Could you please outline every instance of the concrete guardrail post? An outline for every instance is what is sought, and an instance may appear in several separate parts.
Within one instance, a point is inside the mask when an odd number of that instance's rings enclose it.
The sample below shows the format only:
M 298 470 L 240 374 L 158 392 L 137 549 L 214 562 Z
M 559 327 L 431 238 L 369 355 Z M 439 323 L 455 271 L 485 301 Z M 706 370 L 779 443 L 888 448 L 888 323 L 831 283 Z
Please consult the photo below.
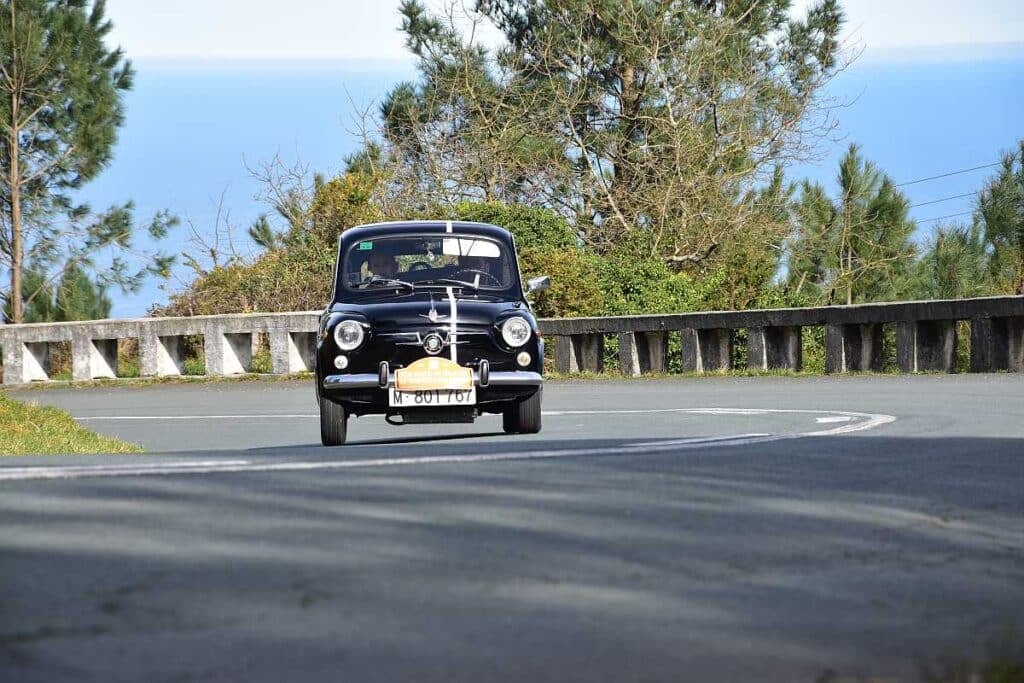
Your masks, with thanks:
M 761 370 L 780 369 L 799 371 L 802 367 L 802 328 L 793 326 L 752 327 L 748 331 L 748 367 Z
M 269 339 L 272 372 L 276 374 L 287 374 L 312 371 L 314 367 L 314 360 L 316 333 L 308 332 L 295 332 L 284 329 L 276 329 L 270 331 L 268 335 Z
M 957 333 L 955 320 L 930 320 L 926 321 L 908 321 L 897 323 L 897 361 L 901 372 L 956 372 Z
M 641 372 L 640 352 L 638 346 L 637 333 L 630 332 L 618 333 L 619 355 L 619 370 L 622 375 L 633 377 L 639 376 Z
M 557 337 L 556 348 L 556 368 L 560 372 L 568 373 L 573 372 L 599 372 L 603 371 L 604 338 L 603 334 L 576 334 Z
M 45 381 L 49 379 L 50 359 L 50 348 L 48 342 L 24 342 L 19 339 L 9 337 L 4 341 L 3 350 L 4 374 L 4 384 L 11 385 L 21 384 L 36 381 Z
M 971 319 L 970 323 L 971 327 L 971 347 L 970 372 L 993 372 L 997 371 L 1024 372 L 1024 317 L 1003 317 L 997 318 Z
M 667 365 L 667 335 L 663 332 L 625 332 L 618 335 L 619 347 L 619 363 L 621 375 L 630 376 L 636 376 L 649 373 L 665 373 Z
M 640 352 L 641 372 L 660 373 L 666 373 L 668 366 L 667 360 L 668 348 L 668 334 L 664 332 L 643 332 L 638 334 Z
M 682 330 L 682 367 L 684 372 L 719 372 L 731 369 L 732 365 L 732 353 L 733 329 L 696 329 L 688 328 Z
M 139 337 L 140 375 L 145 376 L 160 377 L 179 376 L 185 373 L 183 337 L 179 335 L 162 336 L 151 330 L 144 330 Z
M 578 352 L 574 345 L 572 336 L 568 335 L 560 335 L 555 338 L 555 367 L 558 372 L 565 374 L 579 371 L 579 367 Z
M 116 378 L 118 366 L 118 338 L 102 339 L 94 339 L 86 326 L 73 329 L 71 342 L 72 354 L 72 380 L 77 381 L 87 381 L 100 378 Z
M 882 372 L 884 360 L 884 329 L 882 324 L 843 324 L 826 326 L 825 343 L 825 373 L 837 373 L 863 371 Z
M 206 325 L 204 333 L 204 346 L 206 370 L 206 374 L 212 376 L 221 376 L 239 374 L 244 374 L 250 371 L 252 362 L 252 334 L 248 332 L 227 332 L 223 323 L 211 322 Z

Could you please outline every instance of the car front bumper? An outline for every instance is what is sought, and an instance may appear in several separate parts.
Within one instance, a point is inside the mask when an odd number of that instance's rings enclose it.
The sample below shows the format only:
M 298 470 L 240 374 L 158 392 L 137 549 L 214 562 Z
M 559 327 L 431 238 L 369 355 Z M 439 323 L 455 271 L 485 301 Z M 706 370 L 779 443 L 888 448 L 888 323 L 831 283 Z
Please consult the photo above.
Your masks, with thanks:
M 343 404 L 353 415 L 376 414 L 387 414 L 395 410 L 389 406 L 388 391 L 395 383 L 394 373 L 389 375 L 387 388 L 380 386 L 376 373 L 330 374 L 322 379 L 319 390 L 325 398 Z M 476 407 L 479 412 L 501 412 L 509 403 L 530 397 L 542 389 L 543 379 L 539 372 L 528 371 L 490 371 L 488 385 L 480 385 L 479 373 L 474 372 L 474 381 L 477 391 Z
M 394 386 L 395 378 L 394 372 L 389 374 L 387 387 L 380 385 L 378 374 L 361 373 L 359 374 L 339 374 L 327 375 L 322 382 L 322 388 L 329 392 L 351 390 L 384 389 Z M 540 387 L 543 382 L 543 378 L 539 373 L 530 371 L 493 371 L 489 373 L 489 380 L 486 386 L 481 384 L 479 372 L 474 371 L 473 376 L 474 385 L 480 389 L 501 388 L 523 388 Z

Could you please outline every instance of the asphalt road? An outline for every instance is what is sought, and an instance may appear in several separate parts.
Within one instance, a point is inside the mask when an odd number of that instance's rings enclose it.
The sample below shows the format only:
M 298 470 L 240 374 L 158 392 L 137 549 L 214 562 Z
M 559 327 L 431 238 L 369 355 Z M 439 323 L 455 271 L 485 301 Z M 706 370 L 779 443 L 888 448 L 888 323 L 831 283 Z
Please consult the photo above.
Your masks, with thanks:
M 958 654 L 982 659 L 987 644 L 1024 620 L 1024 377 L 1010 375 L 713 379 L 548 384 L 543 432 L 529 437 L 500 435 L 500 420 L 488 416 L 471 425 L 390 428 L 377 417 L 350 422 L 348 447 L 321 449 L 312 390 L 308 383 L 270 382 L 17 392 L 16 398 L 63 406 L 92 428 L 145 444 L 153 453 L 142 456 L 0 458 L 0 679 L 7 681 L 356 680 L 360 681 L 607 680 L 816 681 L 839 676 L 916 680 L 919 662 Z

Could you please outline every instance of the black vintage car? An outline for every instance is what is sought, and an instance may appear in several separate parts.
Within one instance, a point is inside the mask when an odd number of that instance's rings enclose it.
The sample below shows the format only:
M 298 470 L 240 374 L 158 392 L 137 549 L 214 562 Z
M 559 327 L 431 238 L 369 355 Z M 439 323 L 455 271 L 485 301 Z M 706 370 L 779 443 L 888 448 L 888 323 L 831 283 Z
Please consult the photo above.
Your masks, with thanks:
M 506 433 L 537 433 L 541 427 L 542 373 L 544 345 L 525 295 L 547 288 L 548 278 L 533 278 L 524 292 L 511 233 L 494 225 L 447 221 L 416 221 L 365 225 L 346 230 L 340 237 L 332 302 L 322 316 L 316 351 L 316 384 L 320 410 L 322 444 L 337 445 L 345 443 L 348 417 L 383 413 L 390 424 L 439 423 L 468 423 L 483 413 L 501 413 Z

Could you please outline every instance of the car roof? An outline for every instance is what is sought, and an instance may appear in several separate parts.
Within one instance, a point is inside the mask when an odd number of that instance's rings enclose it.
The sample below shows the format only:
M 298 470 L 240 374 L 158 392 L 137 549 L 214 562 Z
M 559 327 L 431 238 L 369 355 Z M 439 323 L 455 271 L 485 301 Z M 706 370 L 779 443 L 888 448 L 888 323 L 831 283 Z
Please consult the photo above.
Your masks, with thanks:
M 343 247 L 353 242 L 386 236 L 414 233 L 441 234 L 452 232 L 490 237 L 505 243 L 510 243 L 512 239 L 511 233 L 505 229 L 494 225 L 484 223 L 463 221 L 429 220 L 409 220 L 375 223 L 356 226 L 344 231 L 341 235 L 340 242 Z

